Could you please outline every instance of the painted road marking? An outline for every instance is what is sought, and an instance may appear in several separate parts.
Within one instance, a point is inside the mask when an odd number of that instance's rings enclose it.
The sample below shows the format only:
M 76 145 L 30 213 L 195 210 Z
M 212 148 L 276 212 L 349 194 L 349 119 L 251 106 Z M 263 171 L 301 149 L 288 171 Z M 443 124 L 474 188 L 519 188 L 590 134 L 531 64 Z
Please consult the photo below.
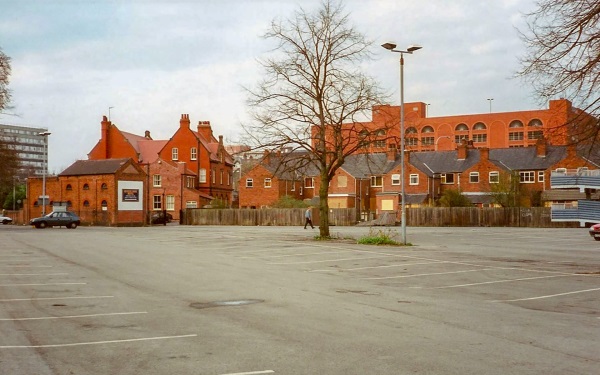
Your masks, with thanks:
M 433 273 L 429 273 L 409 275 L 388 276 L 386 277 L 364 278 L 362 279 L 367 280 L 381 280 L 386 279 L 407 278 L 425 276 L 440 275 L 453 274 L 473 272 L 477 272 L 489 270 L 504 269 L 513 269 L 511 268 L 481 268 L 483 269 L 470 270 L 466 270 L 447 272 Z
M 262 259 L 267 258 L 275 258 L 292 257 L 305 256 L 318 255 L 325 254 L 346 253 L 343 251 L 325 251 L 327 252 L 311 253 L 297 253 L 281 255 L 271 255 L 265 256 L 261 255 L 255 256 L 248 256 L 240 257 L 240 259 L 254 259 L 258 258 Z
M 0 321 L 20 321 L 37 320 L 60 319 L 81 318 L 94 317 L 109 316 L 126 315 L 141 314 L 145 314 L 148 312 L 123 312 L 119 313 L 103 313 L 95 314 L 81 315 L 59 316 L 36 317 L 28 318 L 4 318 L 0 319 Z
M 508 302 L 525 301 L 532 300 L 543 299 L 561 296 L 575 294 L 589 292 L 595 291 L 599 291 L 600 289 L 600 288 L 596 288 L 592 289 L 589 289 L 563 293 L 548 295 L 533 297 L 516 299 L 506 300 L 494 300 L 489 302 Z
M 337 271 L 353 271 L 371 269 L 387 268 L 396 267 L 409 266 L 416 265 L 435 264 L 448 263 L 444 261 L 427 261 L 429 262 L 409 263 L 389 265 L 373 266 L 353 268 L 338 268 L 320 269 L 309 271 L 310 272 L 316 272 Z
M 352 258 L 330 259 L 331 260 L 310 261 L 295 262 L 279 263 L 269 263 L 267 264 L 274 265 L 284 265 L 305 264 L 319 263 L 334 262 L 345 261 L 356 260 L 373 259 L 382 258 L 386 256 L 377 256 L 375 257 L 368 257 Z
M 113 340 L 90 342 L 81 342 L 77 343 L 57 344 L 36 345 L 6 346 L 0 346 L 0 349 L 18 349 L 41 348 L 71 347 L 75 346 L 96 345 L 106 344 L 121 343 L 144 341 L 146 341 L 172 339 L 182 338 L 197 337 L 197 334 L 190 334 L 188 335 L 166 336 L 154 337 L 131 339 Z
M 2 273 L 0 276 L 51 276 L 68 275 L 68 273 L 54 273 L 34 274 L 28 274 L 10 273 Z
M 51 300 L 77 299 L 88 299 L 109 298 L 114 298 L 114 296 L 74 296 L 70 297 L 47 297 L 31 298 L 9 299 L 0 299 L 0 302 L 7 302 L 28 301 Z
M 562 277 L 575 276 L 579 276 L 574 274 L 572 275 L 565 274 L 565 275 L 540 276 L 536 277 L 523 278 L 513 279 L 509 279 L 494 281 L 483 282 L 466 284 L 461 284 L 445 286 L 437 287 L 426 288 L 422 287 L 416 287 L 414 288 L 427 289 L 436 289 L 453 288 L 471 286 L 476 286 L 481 285 L 501 283 L 521 281 L 550 278 Z
M 61 285 L 87 285 L 87 283 L 68 283 L 64 282 L 66 283 L 35 283 L 15 284 L 0 284 L 0 287 L 13 286 L 42 286 Z
M 223 375 L 246 375 L 263 374 L 274 373 L 274 371 L 272 370 L 265 370 L 263 371 L 256 371 L 248 372 L 236 373 L 220 374 Z
M 25 267 L 34 268 L 51 268 L 54 266 L 37 265 L 39 266 L 27 265 L 0 265 L 0 268 L 21 268 Z

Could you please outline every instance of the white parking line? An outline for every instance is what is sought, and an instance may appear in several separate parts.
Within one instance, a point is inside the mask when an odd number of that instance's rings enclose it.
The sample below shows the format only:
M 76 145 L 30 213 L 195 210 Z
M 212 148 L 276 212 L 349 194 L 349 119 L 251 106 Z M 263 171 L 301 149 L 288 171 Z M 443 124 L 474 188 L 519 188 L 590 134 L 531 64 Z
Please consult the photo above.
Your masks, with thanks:
M 436 289 L 453 288 L 470 286 L 474 286 L 490 284 L 504 283 L 508 282 L 525 281 L 530 280 L 561 277 L 575 276 L 579 276 L 574 274 L 572 275 L 565 274 L 565 275 L 542 276 L 525 278 L 511 279 L 484 282 L 465 284 L 461 284 L 429 288 L 417 287 L 414 288 L 429 289 Z
M 0 268 L 51 268 L 54 266 L 48 266 L 42 265 L 38 266 L 28 265 L 0 265 Z
M 379 256 L 375 257 L 370 257 L 350 258 L 330 259 L 331 260 L 310 261 L 295 262 L 279 263 L 268 263 L 266 264 L 275 265 L 284 265 L 305 264 L 320 263 L 333 262 L 344 261 L 369 259 L 382 258 L 387 257 L 385 256 Z
M 28 274 L 10 273 L 2 273 L 0 276 L 51 276 L 68 275 L 68 273 L 54 273 L 34 274 Z
M 92 317 L 111 316 L 126 315 L 141 314 L 145 314 L 148 312 L 122 312 L 120 313 L 105 313 L 93 314 L 81 315 L 59 316 L 33 317 L 31 318 L 1 318 L 0 321 L 20 321 L 39 320 L 60 319 L 83 318 Z
M 45 348 L 68 347 L 90 345 L 96 345 L 118 343 L 134 342 L 143 341 L 159 340 L 194 337 L 197 337 L 197 334 L 190 334 L 188 335 L 166 336 L 131 339 L 114 340 L 102 341 L 59 344 L 35 345 L 26 345 L 4 346 L 0 346 L 0 349 L 17 349 L 40 348 Z
M 351 271 L 371 269 L 387 268 L 417 265 L 432 264 L 449 263 L 444 261 L 429 261 L 427 262 L 412 263 L 408 263 L 389 265 L 373 266 L 353 268 L 345 268 L 347 269 L 339 268 L 320 269 L 309 271 L 310 272 L 323 272 L 335 270 L 336 271 Z
M 23 284 L 0 284 L 0 287 L 15 286 L 42 286 L 61 285 L 87 285 L 87 283 L 27 283 Z
M 223 375 L 246 375 L 263 374 L 274 373 L 274 371 L 272 370 L 265 370 L 263 371 L 256 371 L 248 372 L 236 373 L 220 374 Z
M 74 296 L 70 297 L 48 297 L 30 298 L 8 299 L 0 299 L 0 302 L 8 302 L 29 301 L 52 300 L 78 299 L 89 299 L 110 298 L 114 298 L 114 296 Z
M 516 299 L 506 300 L 493 300 L 489 302 L 511 302 L 522 301 L 533 300 L 549 298 L 567 295 L 582 293 L 595 291 L 599 291 L 600 289 L 600 288 L 595 288 L 593 289 L 589 289 L 577 291 L 563 293 L 548 295 L 533 297 Z
M 367 278 L 362 278 L 365 280 L 381 280 L 386 279 L 407 278 L 425 276 L 440 275 L 453 274 L 473 272 L 477 272 L 489 270 L 504 269 L 513 269 L 511 268 L 481 268 L 483 269 L 470 270 L 466 270 L 447 272 L 433 273 L 429 273 L 409 275 L 389 276 L 385 277 Z
M 327 252 L 311 253 L 299 253 L 280 255 L 276 255 L 260 256 L 262 255 L 254 256 L 248 256 L 240 257 L 240 259 L 255 259 L 258 257 L 262 258 L 260 259 L 269 258 L 275 258 L 292 257 L 305 256 L 314 255 L 329 254 L 342 253 L 346 253 L 343 251 L 325 251 Z

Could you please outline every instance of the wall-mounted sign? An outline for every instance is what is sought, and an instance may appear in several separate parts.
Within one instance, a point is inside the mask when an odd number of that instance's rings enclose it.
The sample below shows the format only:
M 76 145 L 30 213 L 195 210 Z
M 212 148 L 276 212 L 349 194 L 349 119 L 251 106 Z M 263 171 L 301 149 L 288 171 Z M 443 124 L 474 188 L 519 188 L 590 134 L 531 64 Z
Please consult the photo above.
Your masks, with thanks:
M 138 202 L 139 200 L 139 189 L 122 189 L 122 201 L 125 202 Z

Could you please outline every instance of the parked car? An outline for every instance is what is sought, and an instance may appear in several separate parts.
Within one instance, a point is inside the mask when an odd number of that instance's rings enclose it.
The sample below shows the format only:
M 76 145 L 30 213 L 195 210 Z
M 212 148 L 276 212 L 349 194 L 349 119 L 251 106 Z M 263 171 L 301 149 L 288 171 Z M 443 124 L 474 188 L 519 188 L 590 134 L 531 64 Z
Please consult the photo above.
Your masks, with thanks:
M 5 216 L 0 216 L 0 222 L 5 225 L 8 224 L 12 223 L 13 219 L 9 217 Z
M 589 230 L 589 234 L 597 241 L 600 241 L 600 223 L 598 224 L 592 225 Z
M 80 219 L 75 213 L 66 211 L 68 212 L 52 212 L 44 216 L 32 219 L 29 224 L 34 226 L 37 228 L 43 228 L 57 226 L 64 226 L 70 229 L 75 229 L 80 223 Z
M 158 212 L 154 212 L 151 216 L 151 223 L 154 224 L 165 224 L 165 217 L 163 213 L 163 211 L 156 211 Z M 166 223 L 167 223 L 171 222 L 173 218 L 171 214 L 170 213 L 166 213 Z

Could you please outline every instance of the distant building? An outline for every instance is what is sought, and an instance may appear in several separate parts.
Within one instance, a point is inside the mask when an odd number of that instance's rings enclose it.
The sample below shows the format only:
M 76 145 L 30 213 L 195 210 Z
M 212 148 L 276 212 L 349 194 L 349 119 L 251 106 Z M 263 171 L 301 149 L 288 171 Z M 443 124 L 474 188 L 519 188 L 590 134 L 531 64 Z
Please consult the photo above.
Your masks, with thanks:
M 42 175 L 44 170 L 47 170 L 47 159 L 45 156 L 45 137 L 38 134 L 49 131 L 47 128 L 42 128 L 3 124 L 0 124 L 0 139 L 7 143 L 10 147 L 17 151 L 20 162 L 20 168 L 17 177 L 23 179 L 29 176 Z

